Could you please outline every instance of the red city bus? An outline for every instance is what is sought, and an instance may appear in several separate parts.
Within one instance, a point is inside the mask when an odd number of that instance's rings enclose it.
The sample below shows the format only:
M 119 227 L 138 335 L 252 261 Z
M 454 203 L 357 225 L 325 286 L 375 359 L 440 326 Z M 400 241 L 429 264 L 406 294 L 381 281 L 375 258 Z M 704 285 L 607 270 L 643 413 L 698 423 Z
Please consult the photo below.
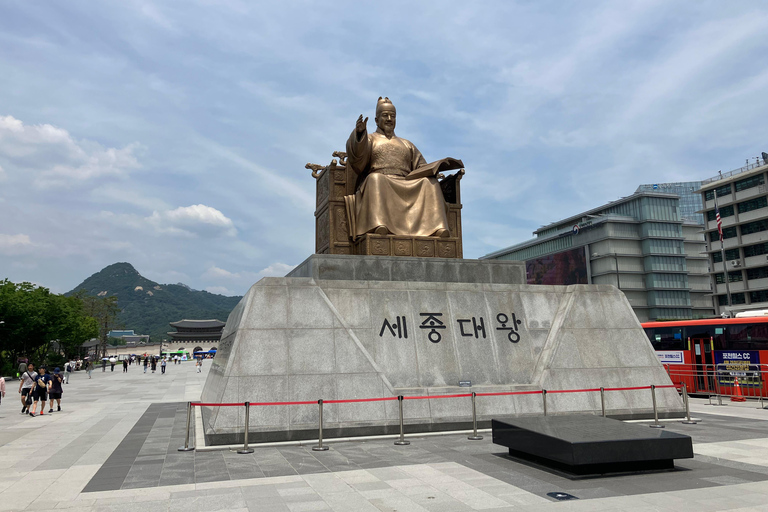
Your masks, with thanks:
M 735 383 L 737 378 L 743 396 L 768 397 L 768 388 L 762 376 L 768 375 L 768 317 L 739 318 L 688 320 L 660 322 L 647 322 L 642 325 L 660 360 L 667 370 L 673 382 L 680 387 L 684 382 L 689 393 L 714 393 L 728 395 L 736 394 Z

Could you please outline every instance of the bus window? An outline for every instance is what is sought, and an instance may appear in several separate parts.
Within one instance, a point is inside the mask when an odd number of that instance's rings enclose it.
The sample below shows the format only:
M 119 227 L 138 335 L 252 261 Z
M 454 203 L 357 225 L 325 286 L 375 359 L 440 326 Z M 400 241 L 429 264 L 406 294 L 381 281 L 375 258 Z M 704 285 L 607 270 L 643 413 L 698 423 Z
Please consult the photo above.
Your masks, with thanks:
M 683 350 L 685 347 L 685 342 L 683 339 L 683 331 L 682 327 L 657 327 L 646 329 L 649 338 L 655 350 Z

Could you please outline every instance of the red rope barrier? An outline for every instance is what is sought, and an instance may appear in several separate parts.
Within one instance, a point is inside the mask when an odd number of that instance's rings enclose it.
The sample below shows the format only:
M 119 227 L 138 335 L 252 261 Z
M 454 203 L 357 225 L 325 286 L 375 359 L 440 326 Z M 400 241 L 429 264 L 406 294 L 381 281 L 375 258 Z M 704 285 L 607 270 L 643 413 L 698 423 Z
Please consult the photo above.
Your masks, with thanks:
M 479 393 L 476 393 L 476 396 L 502 396 L 514 395 L 537 394 L 543 394 L 543 391 L 539 390 L 532 390 L 530 391 L 506 392 Z
M 403 400 L 408 400 L 429 399 L 452 398 L 466 397 L 470 397 L 473 395 L 470 393 L 468 394 L 464 394 L 442 395 L 437 395 L 415 396 L 403 396 Z
M 246 404 L 242 403 L 207 403 L 195 402 L 191 402 L 191 406 L 243 406 Z
M 567 393 L 588 392 L 599 392 L 601 388 L 592 388 L 594 389 L 590 389 L 560 390 L 547 390 L 548 395 L 549 394 Z
M 385 397 L 354 399 L 323 400 L 324 403 L 329 404 L 387 401 L 393 401 L 398 399 L 397 395 L 390 397 Z M 475 393 L 476 396 L 501 396 L 543 394 L 544 390 L 530 390 L 526 391 Z M 439 399 L 444 398 L 462 398 L 471 397 L 472 393 L 464 394 L 438 395 L 412 396 L 403 396 L 403 400 Z M 315 399 L 314 401 L 259 402 L 251 402 L 250 406 L 302 405 L 314 405 L 318 403 Z M 599 392 L 601 388 L 587 388 L 583 389 L 555 390 L 546 390 L 547 394 L 573 393 L 588 392 Z M 191 402 L 191 406 L 208 406 L 212 407 L 229 406 L 244 406 L 245 402 L 237 403 L 213 403 Z M 622 391 L 652 389 L 650 385 L 633 387 L 603 388 L 604 391 Z M 656 389 L 677 388 L 675 384 L 655 386 Z
M 338 403 L 346 403 L 367 402 L 386 401 L 390 401 L 397 400 L 397 395 L 392 397 L 371 398 L 365 399 L 347 399 L 343 400 L 339 399 L 340 400 L 324 400 L 323 402 L 327 404 Z

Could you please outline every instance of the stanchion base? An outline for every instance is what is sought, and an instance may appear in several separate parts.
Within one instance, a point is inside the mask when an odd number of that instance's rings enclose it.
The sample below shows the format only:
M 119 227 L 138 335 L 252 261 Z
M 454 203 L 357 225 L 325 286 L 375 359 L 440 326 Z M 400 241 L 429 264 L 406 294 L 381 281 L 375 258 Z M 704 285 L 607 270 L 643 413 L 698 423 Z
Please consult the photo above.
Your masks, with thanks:
M 698 424 L 698 422 L 693 420 L 685 420 L 680 422 L 683 424 Z
M 410 442 L 408 441 L 402 440 L 404 441 L 397 440 L 399 441 L 395 441 L 394 444 L 395 445 L 399 446 L 410 445 Z
M 312 451 L 328 451 L 329 449 L 329 447 L 325 446 L 314 446 L 313 448 L 312 446 Z
M 243 449 L 237 450 L 237 453 L 240 454 L 249 454 L 254 452 L 254 450 L 250 448 L 246 449 Z
M 176 451 L 185 452 L 190 451 L 194 451 L 195 449 L 194 445 L 189 447 L 181 447 Z
M 657 424 L 652 424 L 648 426 L 651 428 L 665 428 L 665 425 Z
M 476 436 L 470 436 L 466 439 L 471 440 L 483 440 L 483 436 L 478 435 Z

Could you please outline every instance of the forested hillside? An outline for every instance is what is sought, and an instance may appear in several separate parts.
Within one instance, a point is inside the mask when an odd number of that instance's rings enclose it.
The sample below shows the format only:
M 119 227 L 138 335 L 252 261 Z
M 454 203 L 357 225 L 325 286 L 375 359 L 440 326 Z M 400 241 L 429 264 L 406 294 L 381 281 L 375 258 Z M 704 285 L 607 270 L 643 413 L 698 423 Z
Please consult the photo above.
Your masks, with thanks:
M 193 290 L 182 284 L 160 284 L 143 277 L 130 263 L 114 263 L 88 278 L 65 295 L 70 295 L 80 290 L 85 290 L 87 294 L 100 297 L 116 296 L 120 310 L 119 321 L 127 329 L 132 329 L 138 334 L 149 334 L 154 342 L 168 337 L 166 333 L 173 330 L 168 323 L 184 319 L 218 319 L 225 322 L 229 314 L 241 298 L 214 294 L 204 291 Z

